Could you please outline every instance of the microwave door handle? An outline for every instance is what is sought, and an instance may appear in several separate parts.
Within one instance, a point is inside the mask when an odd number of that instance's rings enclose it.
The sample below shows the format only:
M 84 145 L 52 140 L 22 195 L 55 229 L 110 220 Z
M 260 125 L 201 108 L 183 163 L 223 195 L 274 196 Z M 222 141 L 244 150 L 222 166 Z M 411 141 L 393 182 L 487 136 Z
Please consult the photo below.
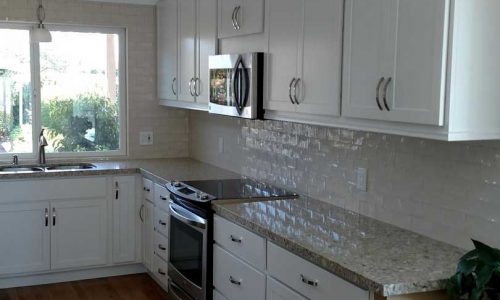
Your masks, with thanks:
M 242 93 L 241 106 L 242 110 L 246 107 L 248 100 L 249 97 L 250 83 L 248 71 L 243 62 L 243 60 L 241 65 L 242 67 L 242 72 L 244 76 L 243 78 L 243 82 L 242 86 L 244 87 L 244 91 Z
M 206 223 L 204 220 L 193 213 L 184 209 L 181 207 L 173 203 L 170 203 L 169 208 L 172 217 L 176 218 L 178 220 L 190 226 L 199 228 L 204 229 L 206 228 Z
M 237 111 L 239 115 L 241 115 L 243 110 L 241 100 L 241 72 L 240 65 L 242 65 L 242 57 L 243 56 L 239 55 L 234 67 L 233 72 L 233 92 Z

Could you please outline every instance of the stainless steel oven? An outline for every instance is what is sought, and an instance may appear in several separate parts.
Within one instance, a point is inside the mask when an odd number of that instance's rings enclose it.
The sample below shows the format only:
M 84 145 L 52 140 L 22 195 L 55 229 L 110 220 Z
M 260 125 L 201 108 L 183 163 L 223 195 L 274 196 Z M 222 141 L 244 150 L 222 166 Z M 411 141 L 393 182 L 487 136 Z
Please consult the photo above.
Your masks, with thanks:
M 207 276 L 211 276 L 206 272 L 209 268 L 209 260 L 208 253 L 210 253 L 208 247 L 209 233 L 211 229 L 209 220 L 201 217 L 173 201 L 170 201 L 170 241 L 169 245 L 170 249 L 169 272 L 170 281 L 169 283 L 171 293 L 180 300 L 207 300 Z
M 252 119 L 263 118 L 263 89 L 264 53 L 248 53 L 247 54 L 221 55 L 209 56 L 210 89 L 209 113 Z

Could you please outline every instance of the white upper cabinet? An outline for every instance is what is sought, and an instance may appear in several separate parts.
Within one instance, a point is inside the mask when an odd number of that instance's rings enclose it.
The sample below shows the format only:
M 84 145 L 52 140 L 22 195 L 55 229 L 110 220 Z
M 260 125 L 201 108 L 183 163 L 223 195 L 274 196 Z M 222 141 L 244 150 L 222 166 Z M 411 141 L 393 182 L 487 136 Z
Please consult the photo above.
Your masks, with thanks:
M 157 21 L 158 44 L 158 95 L 159 99 L 177 101 L 178 81 L 177 55 L 178 51 L 178 22 L 177 18 L 178 12 L 178 0 L 163 0 L 158 3 L 157 9 L 158 23 Z
M 209 95 L 208 86 L 209 82 L 208 67 L 208 56 L 216 54 L 217 36 L 217 0 L 160 0 L 157 5 L 158 31 L 158 91 L 161 104 L 169 106 L 202 110 L 207 110 Z
M 43 202 L 15 204 L 0 204 L 0 276 L 7 274 L 42 271 L 50 270 L 50 229 L 49 202 L 43 201 Z
M 404 122 L 416 124 L 437 125 L 444 125 L 444 112 L 447 56 L 447 41 L 449 6 L 448 0 L 374 0 L 370 1 L 358 0 L 347 0 L 345 19 L 343 112 L 344 116 L 367 119 Z
M 268 110 L 282 112 L 296 112 L 302 114 L 333 116 L 338 116 L 340 111 L 341 65 L 342 39 L 343 0 L 268 0 L 269 49 L 268 70 L 268 97 L 264 107 Z
M 218 0 L 219 11 L 218 20 L 218 37 L 222 39 L 232 37 L 260 33 L 264 32 L 264 22 L 265 0 Z

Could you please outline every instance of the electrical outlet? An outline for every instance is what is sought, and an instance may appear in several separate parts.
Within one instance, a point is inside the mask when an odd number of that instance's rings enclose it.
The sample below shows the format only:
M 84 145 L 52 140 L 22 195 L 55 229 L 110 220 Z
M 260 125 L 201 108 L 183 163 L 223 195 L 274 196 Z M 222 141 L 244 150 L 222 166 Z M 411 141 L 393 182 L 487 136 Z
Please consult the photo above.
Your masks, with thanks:
M 140 145 L 153 145 L 153 132 L 140 132 Z
M 365 168 L 358 168 L 356 171 L 356 189 L 362 191 L 367 191 L 367 169 Z
M 224 139 L 223 137 L 219 137 L 218 142 L 218 152 L 219 154 L 223 154 L 224 152 Z

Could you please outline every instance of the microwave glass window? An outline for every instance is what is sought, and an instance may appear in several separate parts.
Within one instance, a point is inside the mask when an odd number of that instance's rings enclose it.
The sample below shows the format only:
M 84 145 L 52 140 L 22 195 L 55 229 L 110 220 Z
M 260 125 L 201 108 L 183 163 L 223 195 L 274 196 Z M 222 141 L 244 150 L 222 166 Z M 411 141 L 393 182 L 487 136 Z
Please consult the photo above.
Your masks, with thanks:
M 230 83 L 232 75 L 232 69 L 211 69 L 210 72 L 210 102 L 216 104 L 227 106 L 233 106 L 231 85 Z

